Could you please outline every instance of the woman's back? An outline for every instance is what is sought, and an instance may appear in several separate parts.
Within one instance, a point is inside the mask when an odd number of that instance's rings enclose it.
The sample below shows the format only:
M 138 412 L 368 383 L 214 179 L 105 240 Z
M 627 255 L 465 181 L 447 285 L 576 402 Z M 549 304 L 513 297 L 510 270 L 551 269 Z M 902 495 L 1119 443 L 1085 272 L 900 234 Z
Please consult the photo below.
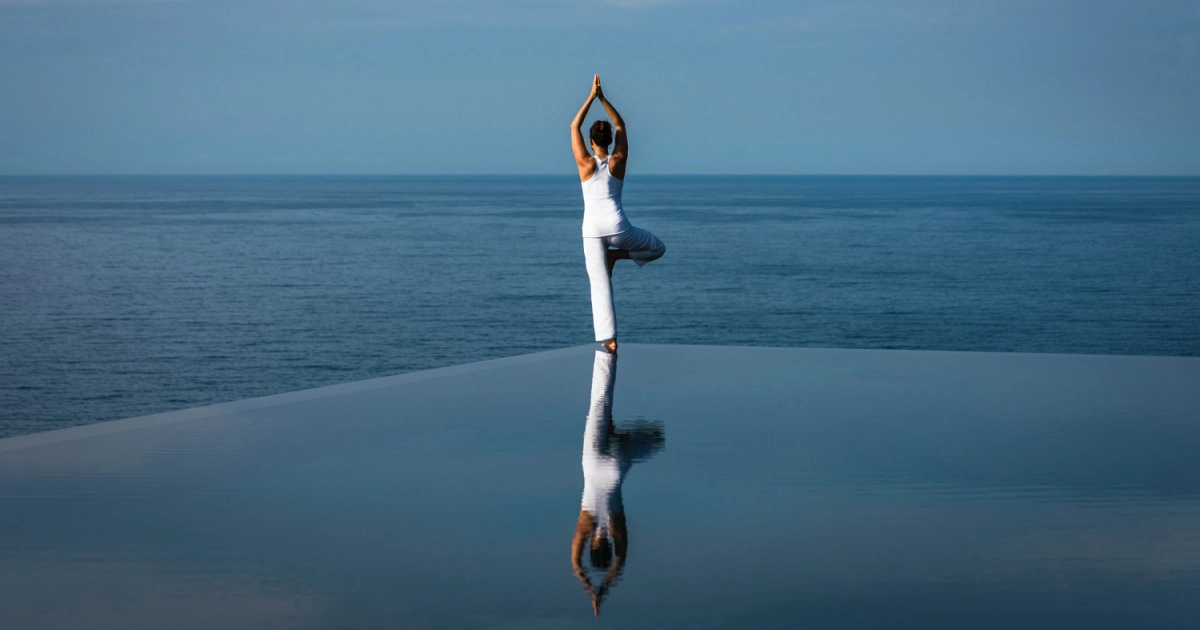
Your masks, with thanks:
M 630 228 L 630 224 L 625 216 L 621 201 L 623 181 L 612 174 L 609 169 L 610 156 L 602 158 L 596 157 L 596 169 L 592 177 L 581 183 L 584 201 L 584 213 L 582 231 L 584 237 L 597 237 L 615 235 Z

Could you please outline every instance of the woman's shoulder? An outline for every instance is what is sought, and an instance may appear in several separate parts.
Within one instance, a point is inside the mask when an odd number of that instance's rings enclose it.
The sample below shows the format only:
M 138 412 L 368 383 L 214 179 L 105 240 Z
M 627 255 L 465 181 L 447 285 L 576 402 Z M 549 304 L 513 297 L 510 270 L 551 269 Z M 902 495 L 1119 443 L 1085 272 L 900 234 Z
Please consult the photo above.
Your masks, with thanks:
M 594 178 L 599 169 L 598 161 L 596 159 L 592 159 L 587 162 L 577 164 L 581 183 L 585 183 Z
M 626 161 L 625 156 L 617 154 L 613 154 L 608 157 L 608 169 L 614 178 L 623 181 L 626 173 Z

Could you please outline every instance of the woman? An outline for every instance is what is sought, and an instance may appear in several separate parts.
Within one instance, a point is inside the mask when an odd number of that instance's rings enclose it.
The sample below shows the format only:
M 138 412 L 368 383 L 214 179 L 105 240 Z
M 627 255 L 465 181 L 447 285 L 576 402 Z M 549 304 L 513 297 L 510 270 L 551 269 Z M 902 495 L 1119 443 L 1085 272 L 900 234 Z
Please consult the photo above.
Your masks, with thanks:
M 662 256 L 666 250 L 661 240 L 648 231 L 633 226 L 626 218 L 620 201 L 628 154 L 628 147 L 624 121 L 603 94 L 599 77 L 595 75 L 591 93 L 573 121 L 571 128 L 572 147 L 582 185 L 585 208 L 582 231 L 585 262 L 590 281 L 595 337 L 610 353 L 617 350 L 617 332 L 611 278 L 613 267 L 618 259 L 632 259 L 639 267 Z M 593 154 L 589 153 L 584 143 L 581 128 L 592 103 L 598 98 L 613 122 L 598 120 L 590 127 L 590 144 Z M 615 139 L 615 145 L 611 154 L 608 147 Z

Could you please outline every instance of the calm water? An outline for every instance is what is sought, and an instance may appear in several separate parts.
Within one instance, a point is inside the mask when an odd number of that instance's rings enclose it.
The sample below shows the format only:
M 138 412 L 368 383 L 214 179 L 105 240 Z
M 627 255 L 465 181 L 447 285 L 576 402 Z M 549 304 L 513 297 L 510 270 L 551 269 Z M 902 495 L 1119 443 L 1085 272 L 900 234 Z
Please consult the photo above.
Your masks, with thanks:
M 589 342 L 590 314 L 578 232 L 582 205 L 577 183 L 571 177 L 352 177 L 216 178 L 1 178 L 0 196 L 0 437 Z M 1173 355 L 1200 356 L 1200 178 L 984 178 L 632 177 L 626 187 L 626 207 L 634 222 L 659 234 L 668 244 L 668 256 L 646 268 L 618 267 L 615 280 L 622 339 L 633 342 Z
M 614 357 L 584 346 L 467 367 L 428 372 L 210 409 L 207 416 L 120 432 L 120 424 L 97 427 L 89 437 L 38 436 L 0 443 L 0 609 L 5 630 L 41 629 L 502 628 L 520 629 L 997 628 L 1194 630 L 1200 623 L 1200 358 L 627 345 Z

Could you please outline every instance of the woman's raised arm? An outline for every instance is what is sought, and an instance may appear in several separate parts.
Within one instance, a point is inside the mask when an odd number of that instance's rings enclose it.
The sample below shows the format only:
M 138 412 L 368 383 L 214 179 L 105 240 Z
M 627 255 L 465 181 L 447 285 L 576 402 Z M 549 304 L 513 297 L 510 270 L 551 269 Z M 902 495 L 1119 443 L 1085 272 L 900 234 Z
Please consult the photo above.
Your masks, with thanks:
M 589 178 L 594 168 L 594 163 L 588 150 L 586 141 L 583 137 L 581 129 L 591 105 L 598 95 L 599 89 L 599 77 L 595 74 L 591 93 L 571 123 L 570 133 L 573 153 L 579 169 L 581 179 Z
M 611 120 L 614 127 L 614 144 L 610 166 L 614 176 L 623 179 L 625 172 L 625 164 L 628 153 L 627 135 L 624 121 L 616 109 L 607 99 L 602 92 L 597 74 L 595 89 L 596 94 Z

